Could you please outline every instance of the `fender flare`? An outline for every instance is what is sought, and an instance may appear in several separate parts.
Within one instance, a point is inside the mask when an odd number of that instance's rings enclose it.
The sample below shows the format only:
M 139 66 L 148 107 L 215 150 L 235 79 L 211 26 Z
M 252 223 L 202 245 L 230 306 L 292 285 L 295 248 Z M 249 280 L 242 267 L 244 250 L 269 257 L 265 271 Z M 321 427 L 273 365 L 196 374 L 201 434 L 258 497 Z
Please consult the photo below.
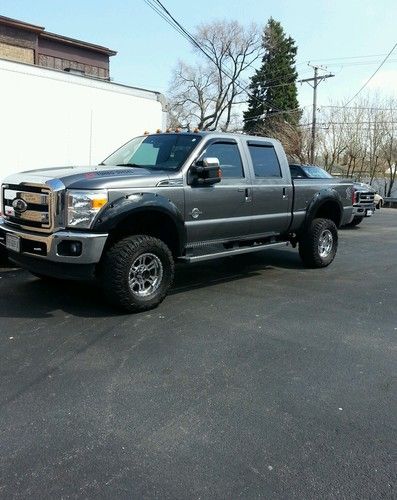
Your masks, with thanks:
M 335 202 L 339 208 L 339 215 L 338 220 L 337 227 L 339 227 L 343 214 L 343 205 L 339 193 L 335 189 L 331 188 L 322 189 L 314 195 L 307 207 L 305 221 L 304 226 L 307 227 L 311 224 L 317 213 L 325 203 L 330 202 Z
M 107 204 L 98 214 L 93 226 L 93 231 L 110 233 L 124 220 L 135 214 L 140 214 L 149 211 L 159 212 L 169 217 L 175 225 L 177 232 L 179 241 L 178 248 L 181 253 L 186 245 L 186 228 L 183 215 L 174 203 L 164 196 L 154 193 L 133 193 L 121 197 Z

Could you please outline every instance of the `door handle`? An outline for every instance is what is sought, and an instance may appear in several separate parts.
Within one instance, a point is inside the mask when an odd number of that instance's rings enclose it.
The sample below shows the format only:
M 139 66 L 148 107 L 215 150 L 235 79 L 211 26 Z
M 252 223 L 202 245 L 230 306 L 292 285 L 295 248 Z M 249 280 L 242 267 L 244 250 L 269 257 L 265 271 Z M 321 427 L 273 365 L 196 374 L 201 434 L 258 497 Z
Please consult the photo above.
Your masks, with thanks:
M 251 189 L 247 187 L 248 188 L 238 188 L 238 192 L 246 193 L 245 194 L 245 200 L 246 202 L 250 202 L 251 200 Z
M 287 197 L 286 190 L 286 189 L 287 188 L 283 187 L 282 196 L 283 199 L 287 199 L 288 195 Z

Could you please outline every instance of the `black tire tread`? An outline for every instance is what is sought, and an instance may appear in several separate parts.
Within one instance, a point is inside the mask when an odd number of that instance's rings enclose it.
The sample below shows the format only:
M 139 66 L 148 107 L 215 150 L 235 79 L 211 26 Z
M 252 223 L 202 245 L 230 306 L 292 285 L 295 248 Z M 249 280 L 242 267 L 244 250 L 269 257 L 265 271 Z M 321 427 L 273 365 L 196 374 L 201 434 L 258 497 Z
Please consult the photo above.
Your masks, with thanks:
M 154 308 L 163 301 L 174 278 L 174 263 L 172 254 L 167 245 L 162 241 L 156 238 L 145 235 L 134 235 L 116 242 L 106 253 L 101 264 L 100 279 L 104 292 L 110 302 L 119 307 L 129 312 L 140 312 Z M 126 264 L 129 260 L 131 255 L 135 253 L 140 247 L 149 247 L 153 250 L 153 244 L 166 254 L 170 264 L 170 274 L 168 287 L 163 288 L 161 293 L 151 300 L 142 302 L 134 300 L 128 289 L 126 291 L 125 280 Z
M 337 228 L 334 222 L 329 219 L 318 218 L 313 220 L 309 227 L 301 237 L 299 241 L 299 253 L 302 260 L 306 267 L 313 268 L 320 268 L 328 266 L 333 261 L 336 254 L 338 243 L 338 237 Z M 323 261 L 318 252 L 318 239 L 321 233 L 321 232 L 328 228 L 332 232 L 334 239 L 334 246 L 333 251 L 329 259 Z

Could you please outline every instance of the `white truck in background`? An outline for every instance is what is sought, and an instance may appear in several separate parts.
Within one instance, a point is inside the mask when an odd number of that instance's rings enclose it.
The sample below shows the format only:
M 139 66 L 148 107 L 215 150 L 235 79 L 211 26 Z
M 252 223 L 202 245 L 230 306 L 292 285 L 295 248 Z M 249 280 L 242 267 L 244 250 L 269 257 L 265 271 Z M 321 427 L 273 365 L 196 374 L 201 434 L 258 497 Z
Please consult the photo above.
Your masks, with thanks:
M 1 111 L 0 130 L 1 161 L 0 166 L 0 182 L 8 175 L 22 171 L 58 165 L 86 165 L 97 164 L 123 143 L 147 130 L 152 132 L 166 127 L 166 114 L 165 99 L 160 93 L 59 71 L 0 59 L 0 107 Z

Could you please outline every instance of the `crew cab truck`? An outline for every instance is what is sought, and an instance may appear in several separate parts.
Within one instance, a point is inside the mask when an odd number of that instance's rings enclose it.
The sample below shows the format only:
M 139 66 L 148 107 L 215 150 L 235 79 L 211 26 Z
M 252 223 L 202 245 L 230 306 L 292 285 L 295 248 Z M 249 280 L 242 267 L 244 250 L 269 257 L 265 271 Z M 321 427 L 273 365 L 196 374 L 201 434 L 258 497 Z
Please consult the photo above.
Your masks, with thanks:
M 305 265 L 311 267 L 324 267 L 332 262 L 337 251 L 339 227 L 352 219 L 352 184 L 331 178 L 297 183 L 292 181 L 287 159 L 280 142 L 269 138 L 213 132 L 146 134 L 132 139 L 97 166 L 52 168 L 25 172 L 8 177 L 2 186 L 3 202 L 3 217 L 0 221 L 0 244 L 6 248 L 10 259 L 40 278 L 53 277 L 67 279 L 98 278 L 104 293 L 118 306 L 130 312 L 146 310 L 156 306 L 163 300 L 173 281 L 175 261 L 190 263 L 261 250 L 290 243 L 299 247 L 299 253 Z

